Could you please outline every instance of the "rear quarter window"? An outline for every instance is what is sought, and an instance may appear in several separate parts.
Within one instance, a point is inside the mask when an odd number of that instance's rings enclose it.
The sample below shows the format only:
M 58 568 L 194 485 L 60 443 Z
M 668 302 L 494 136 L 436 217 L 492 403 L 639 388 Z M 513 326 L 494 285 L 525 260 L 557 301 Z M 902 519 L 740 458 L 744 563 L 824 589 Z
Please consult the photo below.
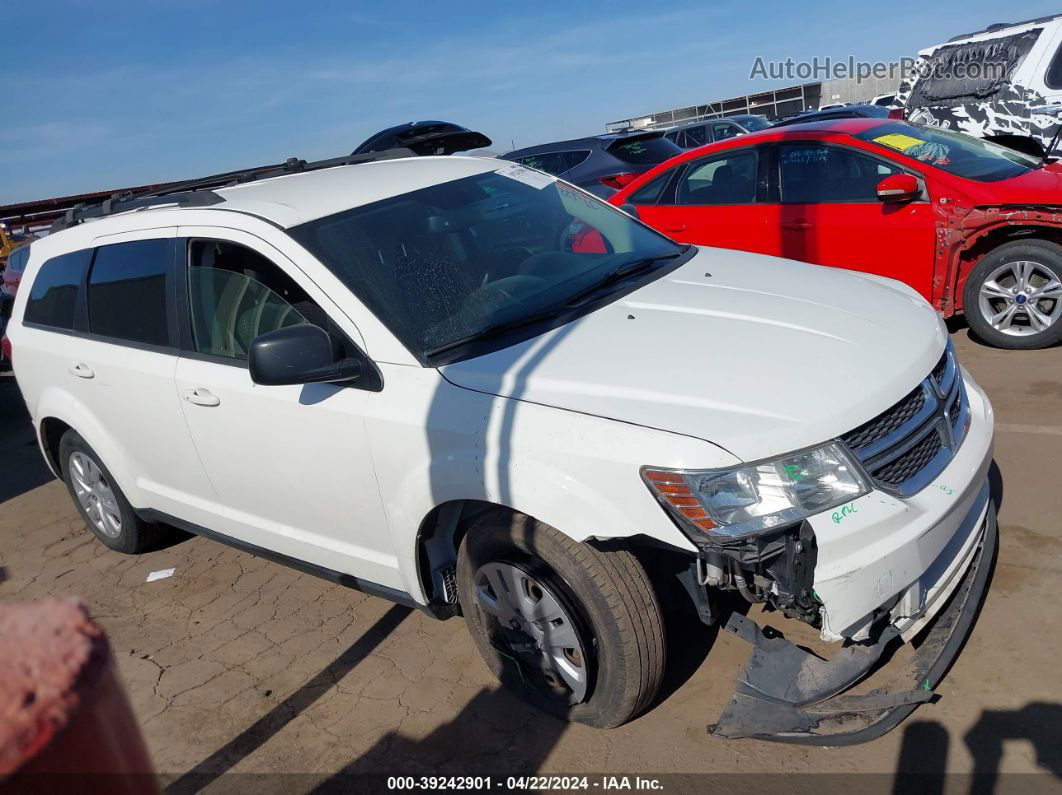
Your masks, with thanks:
M 55 257 L 44 262 L 33 281 L 23 318 L 24 322 L 73 331 L 80 288 L 92 254 L 91 250 L 86 249 Z

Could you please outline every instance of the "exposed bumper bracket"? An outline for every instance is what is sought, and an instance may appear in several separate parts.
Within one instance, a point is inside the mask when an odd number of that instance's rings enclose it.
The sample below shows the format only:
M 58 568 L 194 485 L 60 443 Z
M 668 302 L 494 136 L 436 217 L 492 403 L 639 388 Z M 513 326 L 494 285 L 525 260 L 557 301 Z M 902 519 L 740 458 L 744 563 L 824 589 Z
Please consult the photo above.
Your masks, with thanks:
M 752 644 L 753 652 L 738 681 L 735 691 L 718 722 L 708 728 L 710 734 L 730 738 L 750 738 L 811 745 L 852 745 L 875 739 L 895 727 L 921 704 L 936 699 L 933 689 L 960 651 L 971 628 L 987 585 L 998 537 L 994 504 L 986 512 L 984 537 L 962 581 L 945 606 L 929 626 L 912 658 L 896 676 L 897 686 L 878 689 L 864 695 L 843 695 L 872 671 L 888 647 L 900 636 L 895 627 L 887 627 L 874 645 L 845 647 L 830 660 L 823 660 L 769 630 L 764 630 L 744 616 L 732 614 L 724 628 Z

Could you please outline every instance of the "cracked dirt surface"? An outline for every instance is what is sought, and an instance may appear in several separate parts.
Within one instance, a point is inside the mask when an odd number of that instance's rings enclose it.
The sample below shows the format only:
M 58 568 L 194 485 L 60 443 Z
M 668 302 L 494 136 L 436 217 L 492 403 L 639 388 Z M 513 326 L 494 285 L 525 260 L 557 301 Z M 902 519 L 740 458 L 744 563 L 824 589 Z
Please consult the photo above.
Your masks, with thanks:
M 196 537 L 138 558 L 108 551 L 83 527 L 62 484 L 43 471 L 16 387 L 9 375 L 0 379 L 0 499 L 0 564 L 6 569 L 0 599 L 31 599 L 51 595 L 80 594 L 111 639 L 124 682 L 159 771 L 209 782 L 224 772 L 532 773 L 621 772 L 892 772 L 898 768 L 963 772 L 992 769 L 1062 775 L 1062 682 L 1056 661 L 1062 654 L 1057 593 L 1062 589 L 1062 493 L 1057 486 L 1062 456 L 1062 358 L 1062 349 L 1025 353 L 994 351 L 971 342 L 964 329 L 953 335 L 962 360 L 991 395 L 998 415 L 997 462 L 1002 475 L 1001 550 L 988 600 L 967 647 L 940 687 L 941 702 L 921 708 L 899 729 L 869 745 L 839 749 L 807 748 L 707 738 L 704 727 L 720 713 L 749 649 L 738 639 L 720 635 L 705 656 L 706 632 L 692 623 L 671 636 L 671 694 L 632 724 L 607 732 L 561 724 L 500 691 L 476 655 L 460 620 L 442 622 Z M 147 573 L 172 567 L 175 576 L 146 584 Z

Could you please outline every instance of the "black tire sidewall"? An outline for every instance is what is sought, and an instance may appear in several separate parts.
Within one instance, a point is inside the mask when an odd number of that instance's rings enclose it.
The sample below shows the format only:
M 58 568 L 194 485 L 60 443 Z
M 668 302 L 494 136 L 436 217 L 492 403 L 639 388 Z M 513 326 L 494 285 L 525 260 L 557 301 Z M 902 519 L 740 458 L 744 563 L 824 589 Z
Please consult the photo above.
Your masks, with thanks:
M 1051 272 L 1062 282 L 1062 247 L 1043 241 L 1022 241 L 1005 244 L 987 254 L 971 271 L 965 283 L 963 298 L 964 313 L 968 324 L 979 339 L 995 347 L 1016 350 L 1031 350 L 1053 346 L 1062 341 L 1062 321 L 1057 321 L 1045 331 L 1033 335 L 1023 336 L 1007 335 L 993 328 L 982 315 L 979 302 L 979 292 L 982 285 L 992 271 L 1005 263 L 1021 259 L 1035 262 Z
M 140 521 L 112 475 L 100 457 L 76 431 L 69 430 L 62 436 L 59 446 L 59 464 L 69 493 L 81 517 L 86 525 L 103 544 L 112 550 L 128 554 L 134 554 L 140 551 L 141 540 L 139 534 Z M 119 535 L 113 538 L 105 535 L 98 530 L 87 515 L 78 498 L 74 488 L 69 466 L 70 456 L 76 452 L 80 452 L 93 460 L 105 476 L 120 508 L 121 528 Z
M 459 596 L 470 635 L 493 674 L 532 706 L 560 718 L 600 727 L 609 727 L 623 723 L 631 709 L 617 702 L 623 696 L 623 656 L 617 645 L 621 633 L 612 610 L 589 572 L 573 559 L 560 540 L 558 531 L 529 517 L 512 515 L 480 525 L 485 531 L 471 530 L 461 544 L 457 571 Z M 548 568 L 552 575 L 551 584 L 562 583 L 566 596 L 584 625 L 584 643 L 593 647 L 585 650 L 594 667 L 589 695 L 581 704 L 569 705 L 546 699 L 523 683 L 514 663 L 506 661 L 491 642 L 488 629 L 489 623 L 476 603 L 474 576 L 479 567 L 488 562 L 511 560 L 517 555 L 526 555 Z

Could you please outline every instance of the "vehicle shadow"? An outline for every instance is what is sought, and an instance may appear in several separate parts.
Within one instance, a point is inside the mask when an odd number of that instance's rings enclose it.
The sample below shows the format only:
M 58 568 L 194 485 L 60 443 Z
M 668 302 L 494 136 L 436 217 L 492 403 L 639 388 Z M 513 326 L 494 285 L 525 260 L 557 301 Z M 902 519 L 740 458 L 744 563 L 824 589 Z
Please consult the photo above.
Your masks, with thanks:
M 452 719 L 440 725 L 420 740 L 393 731 L 383 736 L 367 751 L 313 789 L 314 794 L 351 792 L 368 783 L 363 777 L 367 774 L 394 775 L 397 770 L 404 776 L 472 775 L 499 778 L 510 776 L 533 775 L 538 771 L 567 728 L 565 721 L 547 715 L 525 704 L 504 689 L 482 689 Z
M 1011 740 L 1030 742 L 1035 750 L 1037 765 L 1052 775 L 1032 777 L 1024 775 L 1020 787 L 1022 792 L 1058 792 L 1062 778 L 1062 703 L 1032 702 L 1017 710 L 986 710 L 963 738 L 966 747 L 973 758 L 973 774 L 967 785 L 964 781 L 962 789 L 976 795 L 989 795 L 999 790 L 1004 743 Z M 893 793 L 943 793 L 958 775 L 947 775 L 950 740 L 947 730 L 937 721 L 914 721 L 905 725 L 893 785 Z
M 330 688 L 370 655 L 402 622 L 412 611 L 408 607 L 394 605 L 346 650 L 289 696 L 254 723 L 194 767 L 165 786 L 166 795 L 200 792 L 265 743 L 320 699 Z
M 42 485 L 54 479 L 39 450 L 32 422 L 16 382 L 11 373 L 0 374 L 0 502 L 5 502 Z

